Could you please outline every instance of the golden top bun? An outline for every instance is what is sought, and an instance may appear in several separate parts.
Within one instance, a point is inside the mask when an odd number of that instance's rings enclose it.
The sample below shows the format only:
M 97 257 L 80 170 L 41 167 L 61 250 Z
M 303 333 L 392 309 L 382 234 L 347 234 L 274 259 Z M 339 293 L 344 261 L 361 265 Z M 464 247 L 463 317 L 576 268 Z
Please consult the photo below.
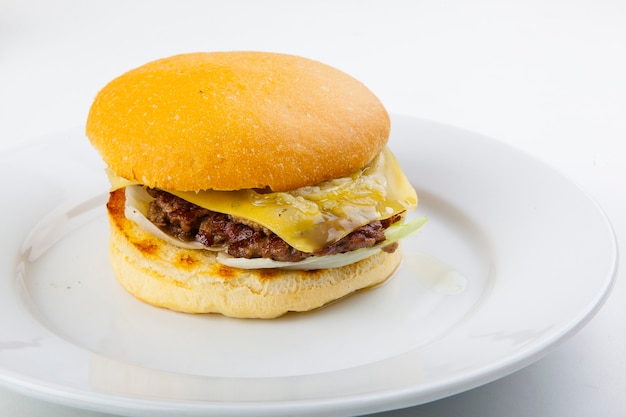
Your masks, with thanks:
M 259 52 L 214 52 L 182 54 L 154 61 L 132 70 L 113 80 L 98 93 L 90 110 L 86 127 L 87 135 L 106 163 L 118 176 L 153 187 L 171 190 L 194 191 L 205 189 L 228 190 L 255 188 L 285 191 L 348 175 L 364 166 L 380 152 L 388 140 L 390 125 L 389 116 L 378 98 L 360 82 L 336 69 L 315 61 L 291 55 Z
M 187 313 L 216 313 L 239 318 L 274 318 L 291 311 L 308 311 L 322 306 L 360 289 L 376 285 L 389 279 L 402 259 L 399 247 L 394 253 L 381 252 L 357 263 L 338 268 L 311 271 L 245 270 L 224 266 L 216 262 L 216 255 L 211 251 L 183 249 L 168 243 L 145 231 L 124 216 L 125 193 L 122 188 L 111 193 L 107 206 L 109 215 L 111 234 L 110 255 L 114 273 L 117 279 L 126 290 L 137 298 L 153 305 Z

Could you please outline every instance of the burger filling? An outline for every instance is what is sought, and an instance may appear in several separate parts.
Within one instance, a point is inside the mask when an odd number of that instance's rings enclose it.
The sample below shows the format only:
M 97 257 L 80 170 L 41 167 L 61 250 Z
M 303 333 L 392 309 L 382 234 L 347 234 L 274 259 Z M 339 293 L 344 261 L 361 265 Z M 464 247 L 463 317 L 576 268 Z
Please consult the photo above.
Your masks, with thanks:
M 359 261 L 380 251 L 394 251 L 399 240 L 415 232 L 426 222 L 425 217 L 405 222 L 405 214 L 417 205 L 416 192 L 404 175 L 391 152 L 386 147 L 370 164 L 349 176 L 329 180 L 316 185 L 283 192 L 274 192 L 270 190 L 245 189 L 232 191 L 204 190 L 198 192 L 167 190 L 147 186 L 118 177 L 109 170 L 113 190 L 125 187 L 126 201 L 125 215 L 149 232 L 175 245 L 190 249 L 204 249 L 216 251 L 218 262 L 228 266 L 247 269 L 270 268 L 313 269 L 338 267 Z
M 223 248 L 228 255 L 238 258 L 267 258 L 282 262 L 297 262 L 311 256 L 322 256 L 338 254 L 375 246 L 385 240 L 385 230 L 392 224 L 402 219 L 402 214 L 397 214 L 387 219 L 373 221 L 357 229 L 335 242 L 315 252 L 304 252 L 293 247 L 268 229 L 256 223 L 206 209 L 161 190 L 155 189 L 146 189 L 154 199 L 150 204 L 147 217 L 153 223 L 173 237 L 185 241 L 195 241 L 212 248 Z M 382 249 L 393 253 L 397 246 L 397 242 Z

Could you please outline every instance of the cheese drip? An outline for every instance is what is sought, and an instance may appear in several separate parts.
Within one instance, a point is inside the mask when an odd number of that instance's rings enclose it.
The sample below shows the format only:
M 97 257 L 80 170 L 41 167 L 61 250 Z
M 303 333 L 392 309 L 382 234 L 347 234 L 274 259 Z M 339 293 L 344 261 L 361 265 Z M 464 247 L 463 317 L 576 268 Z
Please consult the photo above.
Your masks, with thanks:
M 296 249 L 306 252 L 315 252 L 342 238 L 354 230 L 372 221 L 384 219 L 401 212 L 414 209 L 417 204 L 416 192 L 408 181 L 390 150 L 386 147 L 370 164 L 349 176 L 323 182 L 314 186 L 307 186 L 285 192 L 266 192 L 250 189 L 231 191 L 206 190 L 195 192 L 164 190 L 194 204 L 213 211 L 227 214 L 257 223 L 272 231 Z M 113 188 L 121 188 L 135 183 L 109 173 Z

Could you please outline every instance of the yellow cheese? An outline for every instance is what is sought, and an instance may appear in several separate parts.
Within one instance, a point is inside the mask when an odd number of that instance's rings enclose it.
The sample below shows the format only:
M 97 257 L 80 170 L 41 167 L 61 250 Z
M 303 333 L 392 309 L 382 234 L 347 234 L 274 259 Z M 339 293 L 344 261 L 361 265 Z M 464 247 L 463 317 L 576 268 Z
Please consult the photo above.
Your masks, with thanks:
M 314 252 L 343 237 L 357 228 L 375 220 L 384 219 L 401 212 L 415 208 L 417 204 L 417 194 L 403 173 L 391 151 L 385 148 L 368 166 L 348 177 L 327 181 L 314 186 L 308 186 L 287 192 L 261 192 L 257 190 L 220 191 L 208 190 L 197 192 L 182 192 L 171 190 L 164 190 L 201 207 L 258 223 L 272 231 L 296 249 L 306 252 Z M 128 181 L 109 173 L 114 189 L 129 185 Z

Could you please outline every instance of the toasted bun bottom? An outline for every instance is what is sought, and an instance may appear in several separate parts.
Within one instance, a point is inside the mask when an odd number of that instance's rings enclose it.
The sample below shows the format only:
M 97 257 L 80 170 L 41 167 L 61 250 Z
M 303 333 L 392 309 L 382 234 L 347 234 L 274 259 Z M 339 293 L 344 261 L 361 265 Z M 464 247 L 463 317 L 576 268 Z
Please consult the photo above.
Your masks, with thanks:
M 317 308 L 361 289 L 382 283 L 393 274 L 401 260 L 401 253 L 399 248 L 393 253 L 382 252 L 357 263 L 338 268 L 309 271 L 257 270 L 245 270 L 228 267 L 217 263 L 215 254 L 209 251 L 184 249 L 170 244 L 145 231 L 124 216 L 125 193 L 124 189 L 112 192 L 107 205 L 111 229 L 110 255 L 114 274 L 122 286 L 135 297 L 153 305 L 187 313 L 220 313 L 227 316 L 242 318 L 274 318 L 291 311 L 307 311 Z

